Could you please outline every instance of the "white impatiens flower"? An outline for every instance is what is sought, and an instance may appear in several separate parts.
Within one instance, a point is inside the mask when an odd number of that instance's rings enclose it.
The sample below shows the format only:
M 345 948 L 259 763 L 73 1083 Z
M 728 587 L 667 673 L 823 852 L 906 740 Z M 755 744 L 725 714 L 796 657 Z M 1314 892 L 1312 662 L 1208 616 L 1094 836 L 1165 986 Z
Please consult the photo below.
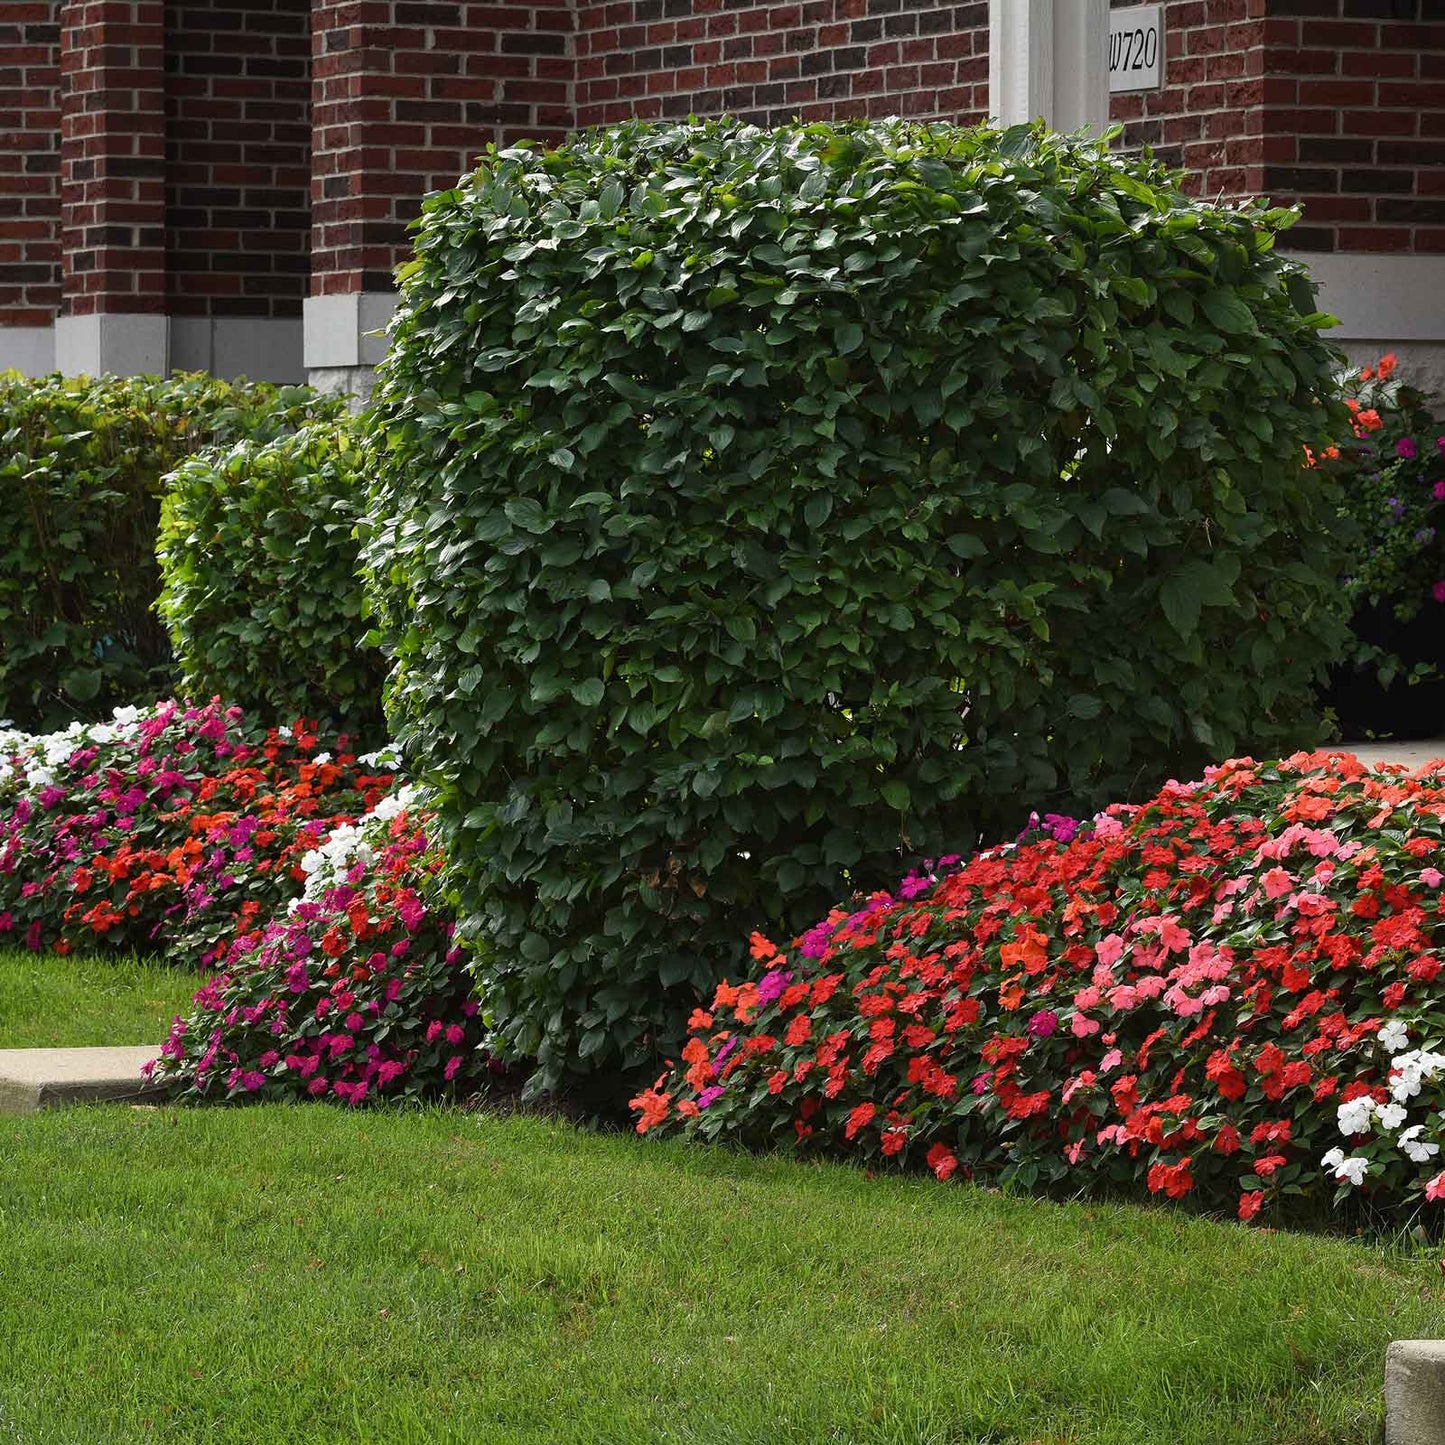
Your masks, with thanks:
M 1337 1109 L 1338 1126 L 1343 1135 L 1352 1136 L 1369 1132 L 1375 1107 L 1372 1099 L 1366 1096 L 1340 1104 Z M 1337 1149 L 1331 1153 L 1339 1153 Z
M 1408 1031 L 1404 1023 L 1393 1017 L 1381 1027 L 1377 1036 L 1378 1042 L 1389 1054 L 1396 1055 L 1405 1050 L 1408 1044 Z
M 366 768 L 382 768 L 393 771 L 401 766 L 400 751 L 391 743 L 375 752 L 361 755 L 356 759 L 359 765 Z
M 1395 1056 L 1392 1061 L 1391 1092 L 1397 1102 L 1402 1103 L 1419 1093 L 1422 1082 L 1428 1081 L 1445 1069 L 1445 1055 L 1425 1050 L 1413 1050 Z
M 377 846 L 384 846 L 390 821 L 419 802 L 421 791 L 413 785 L 404 784 L 379 801 L 375 808 L 354 824 L 345 823 L 337 826 L 314 848 L 305 853 L 299 863 L 306 876 L 302 896 L 307 900 L 317 900 L 343 880 L 345 874 L 355 864 L 369 865 L 375 860 Z
M 1340 1148 L 1333 1148 L 1321 1158 L 1321 1166 L 1332 1172 L 1335 1179 L 1340 1182 L 1348 1182 L 1355 1187 L 1360 1187 L 1369 1169 L 1369 1160 L 1362 1156 L 1346 1157 Z
M 1387 1130 L 1393 1131 L 1403 1124 L 1407 1116 L 1407 1110 L 1397 1102 L 1385 1105 L 1376 1105 L 1375 1112 L 1382 1126 Z
M 1400 1146 L 1413 1163 L 1426 1164 L 1432 1156 L 1439 1153 L 1439 1146 L 1435 1143 L 1419 1139 L 1424 1129 L 1424 1124 L 1417 1124 L 1401 1133 L 1398 1140 Z
M 328 750 L 314 755 L 310 762 L 316 765 L 324 765 L 332 761 L 332 755 Z

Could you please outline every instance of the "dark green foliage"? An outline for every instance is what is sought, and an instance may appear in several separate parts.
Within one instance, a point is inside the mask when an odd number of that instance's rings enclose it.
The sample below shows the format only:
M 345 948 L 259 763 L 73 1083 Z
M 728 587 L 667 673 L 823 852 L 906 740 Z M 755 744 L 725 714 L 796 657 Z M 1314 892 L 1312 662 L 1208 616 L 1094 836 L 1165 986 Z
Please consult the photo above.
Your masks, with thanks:
M 241 442 L 226 451 L 208 450 L 188 460 L 172 475 L 163 504 L 158 551 L 164 586 L 157 608 L 168 626 L 183 689 L 196 698 L 218 694 L 275 724 L 301 717 L 318 718 L 349 732 L 372 738 L 381 731 L 382 655 L 373 647 L 363 647 L 362 597 L 354 529 L 365 502 L 361 442 L 353 423 L 344 419 L 315 425 L 264 444 Z
M 241 437 L 268 438 L 336 407 L 305 388 L 227 382 L 200 375 L 154 378 L 25 378 L 16 373 L 0 373 L 0 715 L 31 729 L 51 728 L 77 716 L 99 718 L 120 703 L 151 702 L 170 687 L 169 646 L 152 608 L 160 586 L 154 551 L 162 476 L 204 444 L 227 444 Z
M 1311 283 L 1272 247 L 1292 212 L 1222 209 L 1185 198 L 1161 168 L 1027 128 L 999 132 L 897 123 L 758 130 L 725 121 L 590 133 L 561 150 L 490 153 L 466 185 L 426 202 L 374 417 L 382 443 L 367 556 L 394 674 L 389 718 L 417 778 L 436 786 L 465 914 L 488 940 L 483 995 L 510 1047 L 540 1057 L 539 1081 L 651 1068 L 754 925 L 788 936 L 846 888 L 891 883 L 915 857 L 955 852 L 1019 826 L 1030 807 L 1079 808 L 1127 797 L 1242 748 L 1295 749 L 1315 731 L 1311 682 L 1342 644 L 1333 486 L 1301 468 L 1302 449 L 1340 426 Z

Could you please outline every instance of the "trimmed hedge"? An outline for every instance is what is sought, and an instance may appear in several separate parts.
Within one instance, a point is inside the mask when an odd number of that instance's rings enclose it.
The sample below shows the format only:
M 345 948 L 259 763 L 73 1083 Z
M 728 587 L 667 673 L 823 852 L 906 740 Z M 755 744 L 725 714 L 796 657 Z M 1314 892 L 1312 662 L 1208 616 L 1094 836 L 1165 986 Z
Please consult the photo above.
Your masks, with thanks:
M 481 976 L 505 1046 L 539 1059 L 538 1084 L 644 1069 L 679 1043 L 683 1021 L 752 925 L 792 934 L 843 889 L 881 884 L 913 860 L 1017 828 L 1028 805 L 1081 808 L 1130 795 L 1219 754 L 1297 746 L 1316 727 L 1312 682 L 1343 644 L 1334 485 L 1301 469 L 1302 451 L 1342 425 L 1312 287 L 1303 269 L 1273 249 L 1295 213 L 1193 201 L 1159 166 L 1044 132 L 887 123 L 759 128 L 711 121 L 592 132 L 557 150 L 492 150 L 464 185 L 425 202 L 373 417 L 382 437 L 365 562 L 395 671 L 387 707 L 413 776 L 434 787 L 468 925 L 490 941 Z
M 331 414 L 342 404 L 320 398 L 308 388 L 232 383 L 201 375 L 154 378 L 30 378 L 0 372 L 0 717 L 34 730 L 55 727 L 77 716 L 101 719 L 119 705 L 149 701 L 170 688 L 169 647 L 152 609 L 160 587 L 154 552 L 162 478 L 177 463 L 202 446 L 273 437 L 311 417 Z
M 363 603 L 354 530 L 365 500 L 361 440 L 352 421 L 344 418 L 307 427 L 264 444 L 242 440 L 226 452 L 208 451 L 188 460 L 171 475 L 163 502 L 157 550 L 164 585 L 157 608 L 168 627 L 183 688 L 193 697 L 220 695 L 273 723 L 305 715 L 371 739 L 384 731 L 380 693 L 385 674 L 383 659 L 375 647 L 363 647 Z

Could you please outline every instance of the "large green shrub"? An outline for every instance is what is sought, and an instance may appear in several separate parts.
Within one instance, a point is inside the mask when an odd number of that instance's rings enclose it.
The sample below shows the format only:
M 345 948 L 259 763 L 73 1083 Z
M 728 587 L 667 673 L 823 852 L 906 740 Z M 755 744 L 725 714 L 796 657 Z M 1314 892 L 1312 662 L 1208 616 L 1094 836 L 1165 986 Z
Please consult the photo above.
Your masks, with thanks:
M 154 378 L 26 378 L 16 373 L 0 373 L 0 716 L 30 728 L 48 728 L 76 716 L 103 717 L 117 704 L 152 700 L 169 686 L 169 653 L 163 628 L 151 609 L 160 588 L 154 550 L 162 476 L 185 457 L 203 445 L 273 436 L 337 406 L 305 388 L 232 383 L 201 375 Z
M 954 852 L 1020 823 L 1030 806 L 1117 800 L 1239 748 L 1294 749 L 1315 731 L 1311 682 L 1342 642 L 1331 484 L 1301 469 L 1302 449 L 1340 424 L 1327 348 L 1305 272 L 1272 249 L 1291 212 L 1216 207 L 1186 198 L 1160 167 L 1025 127 L 1003 132 L 899 123 L 759 129 L 723 122 L 595 132 L 560 149 L 492 151 L 465 185 L 426 201 L 377 400 L 382 448 L 366 555 L 395 670 L 389 716 L 418 778 L 435 785 L 469 924 L 489 936 L 484 995 L 507 1045 L 541 1059 L 540 1080 L 633 1068 L 674 1047 L 688 1010 L 754 924 L 794 933 L 842 887 L 880 884 L 915 856 Z
M 183 689 L 201 699 L 218 694 L 275 723 L 307 715 L 368 736 L 381 730 L 382 659 L 375 647 L 363 647 L 362 596 L 354 531 L 365 500 L 361 442 L 353 422 L 343 419 L 307 427 L 262 445 L 244 440 L 226 451 L 208 450 L 186 461 L 171 477 L 163 503 L 158 552 L 164 586 L 157 608 L 168 626 Z

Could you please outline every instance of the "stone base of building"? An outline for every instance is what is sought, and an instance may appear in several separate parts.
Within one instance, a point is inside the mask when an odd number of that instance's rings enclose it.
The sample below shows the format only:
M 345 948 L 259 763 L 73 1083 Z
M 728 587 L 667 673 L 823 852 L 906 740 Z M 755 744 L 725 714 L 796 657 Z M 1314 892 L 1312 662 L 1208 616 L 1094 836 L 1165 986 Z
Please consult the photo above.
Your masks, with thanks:
M 349 394 L 351 412 L 358 412 L 365 407 L 370 398 L 376 379 L 375 368 L 370 366 L 311 368 L 308 373 L 308 382 L 317 390 L 328 395 Z
M 58 371 L 68 375 L 163 375 L 178 371 L 198 371 L 229 379 L 239 378 L 292 384 L 306 379 L 301 319 L 174 317 L 150 314 L 100 313 L 59 319 L 50 327 L 0 327 L 0 370 L 14 369 L 32 377 Z

